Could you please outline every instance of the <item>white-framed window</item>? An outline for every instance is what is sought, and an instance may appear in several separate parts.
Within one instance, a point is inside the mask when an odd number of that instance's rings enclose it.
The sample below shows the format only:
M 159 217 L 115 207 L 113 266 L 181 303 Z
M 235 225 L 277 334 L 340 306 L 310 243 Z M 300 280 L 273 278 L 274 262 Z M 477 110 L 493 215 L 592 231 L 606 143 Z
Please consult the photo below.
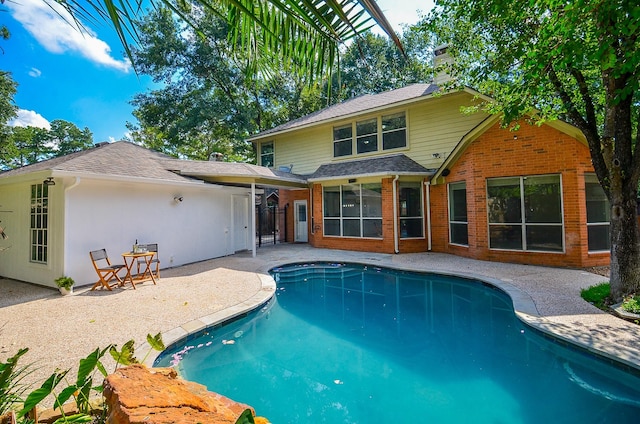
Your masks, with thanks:
M 273 167 L 275 162 L 274 161 L 274 142 L 272 141 L 270 142 L 265 142 L 260 144 L 260 164 L 265 167 Z
M 466 191 L 466 181 L 451 183 L 448 185 L 449 209 L 449 237 L 450 243 L 459 245 L 468 246 L 468 217 Z
M 354 144 L 356 154 L 364 154 L 384 150 L 389 150 L 403 148 L 407 146 L 407 137 L 406 112 L 398 112 L 392 114 L 375 117 L 334 127 L 333 128 L 333 147 L 334 157 L 352 156 L 354 152 Z
M 41 183 L 32 185 L 31 184 L 30 207 L 30 262 L 46 264 L 48 260 L 48 196 L 49 186 Z
M 564 252 L 564 242 L 563 207 L 562 201 L 561 175 L 512 177 L 487 179 L 487 208 L 489 228 L 489 248 L 494 249 L 555 252 Z
M 420 238 L 424 237 L 422 190 L 422 186 L 420 182 L 400 182 L 398 192 L 400 223 L 400 238 Z
M 372 238 L 382 238 L 382 196 L 381 184 L 351 184 L 349 185 L 331 186 L 323 187 L 323 227 L 325 236 Z
M 610 251 L 610 227 L 611 211 L 610 204 L 595 174 L 585 174 L 585 189 L 588 242 L 588 248 L 589 252 L 599 252 Z
M 348 156 L 352 155 L 353 149 L 353 139 L 352 124 L 347 124 L 349 125 L 345 125 L 333 128 L 334 154 L 334 157 Z

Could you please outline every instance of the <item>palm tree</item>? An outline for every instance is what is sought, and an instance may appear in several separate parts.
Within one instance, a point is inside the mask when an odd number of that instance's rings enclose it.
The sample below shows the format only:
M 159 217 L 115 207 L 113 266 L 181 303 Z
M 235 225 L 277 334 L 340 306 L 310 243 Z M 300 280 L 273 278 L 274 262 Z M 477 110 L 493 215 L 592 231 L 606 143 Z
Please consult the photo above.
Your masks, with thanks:
M 232 29 L 231 42 L 241 46 L 250 53 L 258 70 L 261 56 L 275 54 L 281 59 L 292 64 L 295 68 L 313 78 L 331 70 L 336 59 L 339 45 L 372 27 L 375 21 L 394 41 L 402 51 L 402 45 L 375 0 L 192 0 L 105 0 L 87 2 L 83 0 L 42 0 L 48 3 L 54 1 L 62 5 L 76 20 L 76 24 L 81 27 L 80 20 L 91 22 L 105 21 L 111 24 L 118 35 L 127 54 L 131 58 L 128 42 L 137 40 L 135 21 L 145 6 L 155 7 L 163 5 L 169 8 L 191 25 L 196 25 L 189 17 L 194 8 L 208 9 L 226 19 Z

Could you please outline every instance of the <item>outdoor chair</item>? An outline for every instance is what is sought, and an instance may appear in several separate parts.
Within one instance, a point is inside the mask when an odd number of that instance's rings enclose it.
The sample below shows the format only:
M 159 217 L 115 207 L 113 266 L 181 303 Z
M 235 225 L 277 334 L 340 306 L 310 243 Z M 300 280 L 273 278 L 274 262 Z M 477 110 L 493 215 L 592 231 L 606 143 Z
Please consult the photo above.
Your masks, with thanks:
M 159 265 L 160 263 L 158 253 L 158 243 L 153 243 L 151 244 L 146 244 L 146 248 L 148 252 L 154 252 L 155 254 L 149 264 L 149 268 L 153 264 L 155 264 L 155 272 L 150 269 L 148 271 L 154 273 L 155 278 L 160 278 L 160 270 Z M 147 266 L 146 262 L 144 258 L 139 258 L 137 262 L 137 273 L 140 274 L 140 266 Z
M 120 270 L 127 268 L 122 264 L 115 265 L 111 263 L 107 254 L 106 249 L 95 250 L 90 252 L 90 256 L 95 270 L 98 275 L 99 279 L 92 287 L 91 290 L 94 290 L 99 287 L 105 288 L 111 290 L 117 284 L 123 284 L 122 279 L 117 274 Z M 110 286 L 109 282 L 114 279 L 118 282 Z

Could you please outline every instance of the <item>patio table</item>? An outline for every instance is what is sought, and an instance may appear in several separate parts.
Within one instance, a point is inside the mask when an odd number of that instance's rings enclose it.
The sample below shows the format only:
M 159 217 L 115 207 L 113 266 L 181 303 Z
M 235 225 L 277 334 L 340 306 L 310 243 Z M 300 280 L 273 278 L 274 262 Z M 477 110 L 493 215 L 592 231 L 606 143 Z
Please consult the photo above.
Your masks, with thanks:
M 135 282 L 141 282 L 151 280 L 155 286 L 156 282 L 155 277 L 151 271 L 151 262 L 156 252 L 135 252 L 134 251 L 121 253 L 127 270 L 127 273 L 123 280 L 123 286 L 128 280 L 132 285 L 135 290 Z M 146 265 L 142 273 L 135 276 L 132 275 L 131 270 L 134 264 L 139 258 L 143 258 Z

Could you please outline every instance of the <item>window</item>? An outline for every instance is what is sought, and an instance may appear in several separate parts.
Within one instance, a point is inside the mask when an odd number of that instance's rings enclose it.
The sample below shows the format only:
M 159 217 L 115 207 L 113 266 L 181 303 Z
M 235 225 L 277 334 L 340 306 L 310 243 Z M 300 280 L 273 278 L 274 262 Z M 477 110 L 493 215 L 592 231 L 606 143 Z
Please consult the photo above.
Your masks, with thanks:
M 450 243 L 468 246 L 468 225 L 467 210 L 466 187 L 466 182 L 449 183 L 449 229 Z
M 405 112 L 395 114 L 382 117 L 382 138 L 383 150 L 405 147 L 406 145 L 406 125 Z
M 586 212 L 587 216 L 588 251 L 610 251 L 610 204 L 597 178 L 594 174 L 585 174 L 585 181 Z
M 334 152 L 334 157 L 347 156 L 352 155 L 352 128 L 351 124 L 343 126 L 333 128 Z
M 260 162 L 262 166 L 267 167 L 274 167 L 274 142 L 268 142 L 260 144 Z
M 378 238 L 382 237 L 382 197 L 380 184 L 357 184 L 328 187 L 323 188 L 324 236 L 359 237 Z
M 563 242 L 564 237 L 560 175 L 550 175 L 548 176 L 537 176 L 487 179 L 487 199 L 489 230 L 489 247 L 498 249 L 548 251 L 560 252 L 564 250 Z
M 354 128 L 355 130 L 355 139 L 356 153 L 361 154 L 379 151 L 381 145 L 383 150 L 388 150 L 406 147 L 407 143 L 406 112 L 394 113 L 396 114 L 385 115 L 336 127 L 333 128 L 334 157 L 349 156 L 353 154 Z
M 42 184 L 36 184 L 31 186 L 30 221 L 30 244 L 31 248 L 30 261 L 33 262 L 46 264 L 48 259 L 48 192 L 49 186 Z
M 423 237 L 423 233 L 422 196 L 421 183 L 399 183 L 399 201 L 400 223 L 400 238 L 418 238 Z
M 359 154 L 376 151 L 378 150 L 377 133 L 377 118 L 359 122 L 356 123 L 357 145 L 357 153 Z

